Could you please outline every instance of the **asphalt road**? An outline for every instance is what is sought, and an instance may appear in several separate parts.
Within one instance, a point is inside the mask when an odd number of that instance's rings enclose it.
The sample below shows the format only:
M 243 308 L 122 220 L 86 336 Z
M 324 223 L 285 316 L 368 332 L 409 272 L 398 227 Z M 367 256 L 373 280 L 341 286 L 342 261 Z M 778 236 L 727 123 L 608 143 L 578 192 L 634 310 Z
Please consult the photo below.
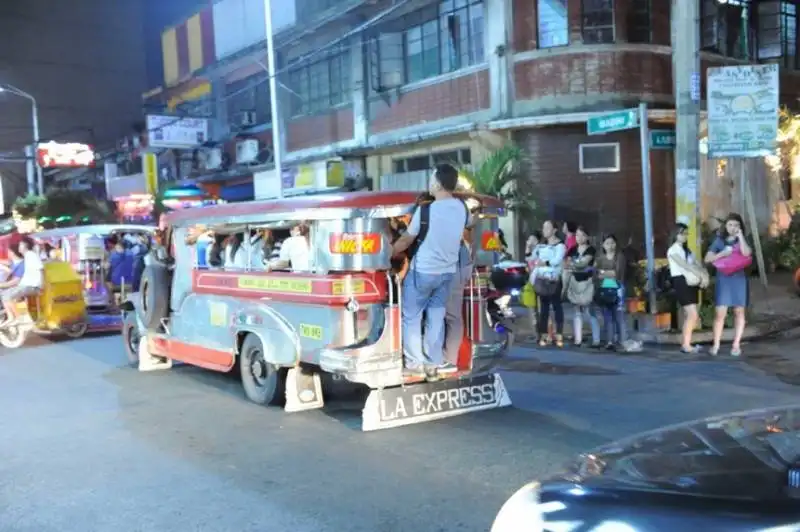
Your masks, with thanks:
M 739 361 L 684 361 L 679 357 L 623 356 L 515 349 L 504 376 L 516 407 L 373 433 L 355 431 L 359 406 L 345 398 L 330 404 L 327 410 L 292 415 L 246 402 L 234 378 L 184 367 L 161 373 L 141 374 L 125 366 L 120 338 L 112 336 L 43 344 L 0 354 L 0 532 L 328 531 L 486 531 L 502 502 L 524 482 L 554 470 L 576 453 L 609 440 L 663 425 L 723 412 L 795 402 L 798 389 Z

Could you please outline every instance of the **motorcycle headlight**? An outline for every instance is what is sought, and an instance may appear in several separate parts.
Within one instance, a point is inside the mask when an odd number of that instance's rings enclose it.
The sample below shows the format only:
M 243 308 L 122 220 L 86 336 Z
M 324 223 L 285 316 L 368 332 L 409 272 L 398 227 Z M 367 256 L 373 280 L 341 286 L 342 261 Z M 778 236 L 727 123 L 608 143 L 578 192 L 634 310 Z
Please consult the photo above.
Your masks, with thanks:
M 542 532 L 545 528 L 542 513 L 539 507 L 539 482 L 531 482 L 520 489 L 505 502 L 498 513 L 491 528 L 491 532 Z

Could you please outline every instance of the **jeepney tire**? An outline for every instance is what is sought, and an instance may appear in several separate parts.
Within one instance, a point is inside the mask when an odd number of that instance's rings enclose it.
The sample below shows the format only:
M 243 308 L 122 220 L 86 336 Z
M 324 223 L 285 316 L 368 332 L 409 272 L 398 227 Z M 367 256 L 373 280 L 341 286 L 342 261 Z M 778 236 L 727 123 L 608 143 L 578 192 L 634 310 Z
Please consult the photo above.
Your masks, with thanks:
M 140 303 L 137 307 L 141 321 L 147 330 L 158 331 L 162 325 L 162 320 L 169 316 L 171 286 L 169 270 L 161 265 L 154 264 L 146 267 L 143 272 L 140 284 Z
M 287 370 L 269 363 L 264 358 L 264 347 L 259 337 L 254 334 L 248 334 L 245 338 L 240 349 L 239 357 L 239 364 L 242 383 L 246 397 L 252 402 L 263 405 L 276 406 L 282 406 L 285 402 L 285 385 Z
M 133 367 L 138 367 L 139 359 L 138 345 L 141 340 L 141 336 L 135 314 L 131 312 L 127 312 L 123 320 L 122 334 L 126 353 L 129 363 Z

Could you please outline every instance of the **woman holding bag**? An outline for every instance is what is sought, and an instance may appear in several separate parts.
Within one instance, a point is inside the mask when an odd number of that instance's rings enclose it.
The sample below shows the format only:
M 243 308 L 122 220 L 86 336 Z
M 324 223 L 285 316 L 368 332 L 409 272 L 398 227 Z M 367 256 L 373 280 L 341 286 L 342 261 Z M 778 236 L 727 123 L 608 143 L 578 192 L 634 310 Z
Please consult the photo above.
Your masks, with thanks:
M 710 352 L 713 356 L 718 354 L 728 308 L 732 307 L 734 314 L 734 337 L 731 349 L 731 356 L 739 356 L 741 352 L 741 340 L 746 324 L 745 310 L 748 303 L 748 285 L 747 268 L 752 264 L 752 250 L 745 237 L 745 230 L 742 217 L 735 213 L 730 213 L 724 225 L 706 255 L 705 262 L 714 265 L 717 271 L 715 297 L 716 312 L 713 327 L 713 345 Z
M 538 329 L 540 346 L 546 346 L 553 340 L 548 333 L 551 306 L 553 311 L 556 329 L 555 340 L 556 347 L 563 347 L 563 335 L 564 317 L 562 301 L 562 284 L 561 277 L 566 248 L 562 241 L 557 237 L 555 223 L 549 220 L 544 222 L 542 229 L 543 243 L 534 250 L 534 254 L 530 263 L 532 265 L 531 280 L 539 301 Z
M 592 347 L 600 347 L 600 329 L 596 306 L 594 302 L 594 292 L 593 268 L 596 251 L 594 247 L 589 244 L 587 232 L 583 226 L 578 226 L 575 230 L 576 244 L 568 253 L 569 267 L 567 274 L 566 299 L 574 305 L 573 323 L 574 343 L 576 347 L 582 345 L 583 321 L 584 317 L 589 320 L 592 337 Z
M 688 354 L 700 352 L 700 347 L 692 345 L 692 335 L 699 319 L 697 306 L 699 298 L 699 289 L 707 286 L 709 281 L 707 272 L 697 263 L 688 245 L 688 226 L 682 223 L 677 223 L 673 231 L 671 241 L 672 243 L 667 253 L 668 265 L 676 300 L 684 311 L 684 319 L 682 327 L 682 337 L 681 352 Z

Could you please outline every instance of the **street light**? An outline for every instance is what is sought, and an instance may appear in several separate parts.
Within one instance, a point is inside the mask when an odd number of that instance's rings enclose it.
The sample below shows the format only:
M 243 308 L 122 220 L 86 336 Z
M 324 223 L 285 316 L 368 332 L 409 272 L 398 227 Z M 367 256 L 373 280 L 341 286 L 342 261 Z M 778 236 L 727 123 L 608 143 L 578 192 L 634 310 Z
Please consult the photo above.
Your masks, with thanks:
M 26 155 L 33 157 L 33 162 L 35 166 L 38 189 L 40 194 L 44 194 L 43 175 L 42 169 L 38 162 L 37 148 L 40 140 L 38 118 L 38 111 L 36 99 L 28 93 L 18 88 L 8 84 L 0 85 L 0 93 L 6 92 L 28 99 L 32 105 L 32 121 L 33 135 L 34 139 L 32 153 Z M 33 169 L 29 163 L 28 168 L 28 194 L 35 194 L 36 190 L 34 187 Z

